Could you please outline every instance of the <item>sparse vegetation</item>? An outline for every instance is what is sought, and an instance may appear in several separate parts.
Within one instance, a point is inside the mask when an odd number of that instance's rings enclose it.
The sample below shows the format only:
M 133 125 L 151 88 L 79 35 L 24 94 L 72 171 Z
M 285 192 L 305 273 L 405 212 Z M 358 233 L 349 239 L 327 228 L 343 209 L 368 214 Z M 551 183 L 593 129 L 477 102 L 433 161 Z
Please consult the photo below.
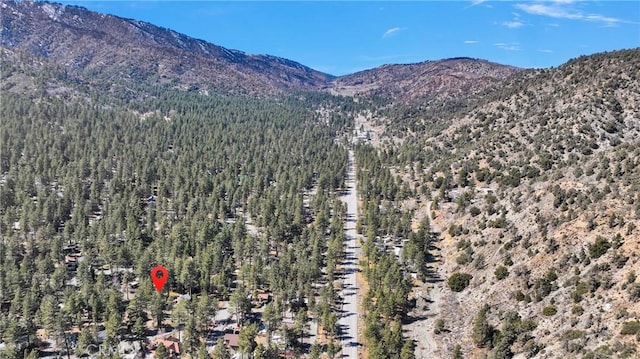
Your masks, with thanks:
M 640 321 L 630 321 L 624 323 L 622 329 L 620 333 L 623 335 L 635 335 L 639 333 L 640 333 Z
M 509 273 L 506 267 L 502 266 L 498 266 L 495 271 L 494 274 L 497 280 L 502 280 L 506 278 L 509 274 Z
M 464 357 L 463 358 L 462 350 L 460 345 L 456 345 L 453 351 L 452 355 L 452 359 L 463 359 Z
M 557 312 L 557 308 L 553 305 L 548 305 L 543 308 L 542 313 L 545 316 L 552 316 L 556 314 Z
M 438 334 L 442 333 L 445 329 L 445 323 L 443 319 L 437 319 L 435 323 L 434 332 L 434 334 Z
M 611 247 L 611 243 L 603 237 L 602 236 L 598 236 L 595 241 L 595 243 L 589 246 L 589 253 L 591 258 L 594 259 L 598 258 L 605 254 Z
M 494 333 L 494 329 L 488 322 L 487 318 L 487 314 L 489 309 L 487 305 L 479 311 L 473 321 L 472 338 L 473 342 L 477 347 L 481 348 L 489 346 L 491 344 Z
M 450 289 L 455 292 L 460 292 L 464 290 L 469 284 L 472 278 L 472 275 L 465 273 L 453 273 L 449 278 L 447 283 Z

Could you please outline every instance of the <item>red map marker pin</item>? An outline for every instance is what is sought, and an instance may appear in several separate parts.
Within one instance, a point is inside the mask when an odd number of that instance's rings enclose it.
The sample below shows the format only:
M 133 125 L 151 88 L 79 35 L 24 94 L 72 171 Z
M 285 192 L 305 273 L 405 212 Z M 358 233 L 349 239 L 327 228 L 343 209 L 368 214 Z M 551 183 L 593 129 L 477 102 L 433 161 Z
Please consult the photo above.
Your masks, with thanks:
M 151 278 L 155 287 L 158 292 L 161 292 L 164 286 L 168 279 L 168 270 L 164 267 L 159 265 L 159 266 L 154 267 L 151 271 Z

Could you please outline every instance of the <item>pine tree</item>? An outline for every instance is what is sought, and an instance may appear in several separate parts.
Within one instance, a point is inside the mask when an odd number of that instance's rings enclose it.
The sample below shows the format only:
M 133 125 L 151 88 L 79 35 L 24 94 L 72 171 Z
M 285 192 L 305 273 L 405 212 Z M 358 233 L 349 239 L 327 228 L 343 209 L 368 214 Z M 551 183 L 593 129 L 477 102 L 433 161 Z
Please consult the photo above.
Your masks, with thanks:
M 239 344 L 239 351 L 244 354 L 245 353 L 252 353 L 254 350 L 256 345 L 255 338 L 258 333 L 258 326 L 254 323 L 250 323 L 252 324 L 245 325 L 240 332 L 239 337 L 238 346 Z
M 273 333 L 277 328 L 282 319 L 281 315 L 281 311 L 276 308 L 273 302 L 266 305 L 262 315 L 262 321 L 266 324 L 267 334 L 267 342 L 271 343 Z
M 488 305 L 480 310 L 474 319 L 473 323 L 472 334 L 472 339 L 474 343 L 477 347 L 482 348 L 487 346 L 491 344 L 492 339 L 493 329 L 487 320 Z
M 321 347 L 317 343 L 313 343 L 310 348 L 309 351 L 309 359 L 319 359 L 320 357 L 321 351 Z
M 333 340 L 329 340 L 331 341 L 327 344 L 327 354 L 329 359 L 334 359 L 336 356 L 340 351 L 341 350 L 340 345 Z
M 231 355 L 223 339 L 224 338 L 219 338 L 216 343 L 215 348 L 213 355 L 213 359 L 231 359 Z
M 413 342 L 413 340 L 407 339 L 408 340 L 404 340 L 404 344 L 403 344 L 400 356 L 401 359 L 415 359 L 415 352 L 414 354 L 415 349 L 415 345 Z
M 218 305 L 216 300 L 211 300 L 208 295 L 205 293 L 200 295 L 196 308 L 195 315 L 199 331 L 203 332 L 208 327 L 213 317 L 214 319 L 217 312 L 217 305 Z
M 81 354 L 85 352 L 91 344 L 94 344 L 94 340 L 91 335 L 91 333 L 88 328 L 83 328 L 80 333 L 76 346 L 75 352 L 78 357 L 80 353 Z
M 105 343 L 106 343 L 108 347 L 114 348 L 117 344 L 118 340 L 117 332 L 120 326 L 121 322 L 119 313 L 113 312 L 109 314 L 109 318 L 105 326 L 106 335 L 105 339 Z
M 167 349 L 161 344 L 159 344 L 156 349 L 155 352 L 154 358 L 157 359 L 169 359 L 169 355 Z
M 151 310 L 155 318 L 156 324 L 156 328 L 160 328 L 165 316 L 164 311 L 167 305 L 165 297 L 162 293 L 156 293 L 152 296 L 151 305 Z
M 207 351 L 207 347 L 205 343 L 201 343 L 198 350 L 197 358 L 200 359 L 210 359 L 209 354 Z
M 196 325 L 195 320 L 192 315 L 187 321 L 186 325 L 184 329 L 184 336 L 182 342 L 187 353 L 191 354 L 192 357 L 195 354 L 200 342 L 199 339 L 199 334 Z

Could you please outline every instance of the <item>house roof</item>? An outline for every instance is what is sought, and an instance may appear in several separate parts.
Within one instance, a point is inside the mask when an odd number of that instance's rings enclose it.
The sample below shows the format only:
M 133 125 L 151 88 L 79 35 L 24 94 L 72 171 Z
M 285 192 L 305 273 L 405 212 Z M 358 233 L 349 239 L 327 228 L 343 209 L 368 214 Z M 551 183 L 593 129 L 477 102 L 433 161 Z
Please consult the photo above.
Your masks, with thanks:
M 169 351 L 176 352 L 174 353 L 180 354 L 180 344 L 178 339 L 172 336 L 168 336 L 170 337 L 156 339 L 155 343 L 157 344 L 155 345 L 162 345 Z
M 239 345 L 239 336 L 238 334 L 234 334 L 228 333 L 224 335 L 224 340 L 227 345 L 232 348 L 237 348 Z

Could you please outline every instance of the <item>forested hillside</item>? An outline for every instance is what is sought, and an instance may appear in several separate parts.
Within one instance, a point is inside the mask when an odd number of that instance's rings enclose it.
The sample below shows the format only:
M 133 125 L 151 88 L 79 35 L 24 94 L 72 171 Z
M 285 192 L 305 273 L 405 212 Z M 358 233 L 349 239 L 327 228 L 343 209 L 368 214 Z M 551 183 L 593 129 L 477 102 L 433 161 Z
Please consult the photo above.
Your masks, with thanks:
M 279 322 L 302 301 L 308 302 L 312 313 L 325 313 L 336 302 L 326 278 L 332 278 L 342 251 L 340 205 L 334 193 L 343 186 L 347 160 L 346 148 L 335 140 L 349 128 L 348 114 L 319 114 L 323 103 L 349 107 L 349 102 L 311 94 L 268 101 L 222 95 L 205 96 L 198 93 L 140 87 L 132 91 L 145 94 L 146 99 L 118 99 L 108 96 L 66 96 L 37 91 L 25 96 L 3 91 L 1 111 L 0 172 L 1 229 L 0 258 L 0 334 L 9 347 L 1 353 L 11 358 L 20 349 L 37 356 L 36 349 L 80 354 L 101 343 L 115 349 L 121 341 L 144 340 L 159 328 L 184 327 L 183 351 L 195 355 L 202 346 L 198 339 L 213 330 L 216 301 L 230 301 L 239 322 L 255 319 L 250 306 L 257 305 L 256 291 L 265 292 L 272 298 L 270 331 L 280 330 Z M 163 295 L 152 290 L 148 271 L 159 263 L 171 272 Z M 181 308 L 168 293 L 190 294 L 186 320 L 181 322 Z M 33 78 L 66 86 L 73 85 L 32 68 Z M 286 342 L 290 350 L 304 350 L 297 339 Z M 301 338 L 308 319 L 302 319 L 294 338 Z M 251 337 L 242 350 L 253 350 L 256 344 Z M 17 75 L 10 71 L 3 71 L 3 87 L 7 78 Z M 72 333 L 79 333 L 72 347 L 68 347 Z

